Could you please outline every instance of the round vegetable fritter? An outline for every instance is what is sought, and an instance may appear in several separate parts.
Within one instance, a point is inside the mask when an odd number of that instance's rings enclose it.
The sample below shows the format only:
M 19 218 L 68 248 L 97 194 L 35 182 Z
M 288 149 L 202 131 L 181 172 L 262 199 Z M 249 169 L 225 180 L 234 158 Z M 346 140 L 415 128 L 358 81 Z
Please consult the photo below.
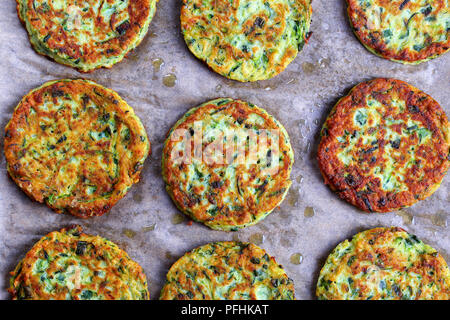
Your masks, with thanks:
M 181 11 L 181 29 L 188 47 L 195 56 L 206 63 L 214 71 L 227 78 L 244 82 L 262 80 L 271 78 L 283 71 L 302 49 L 308 39 L 312 11 L 311 0 L 242 0 L 238 1 L 218 0 L 183 0 L 183 5 Z
M 288 278 L 281 265 L 277 264 L 274 258 L 269 256 L 264 250 L 253 244 L 237 242 L 218 242 L 205 245 L 188 252 L 171 267 L 166 278 L 166 283 L 162 290 L 160 300 L 294 300 L 294 288 L 293 281 Z
M 28 32 L 30 41 L 33 47 L 38 53 L 49 57 L 57 62 L 77 69 L 81 72 L 89 72 L 102 67 L 109 68 L 123 59 L 127 53 L 137 47 L 146 35 L 150 23 L 155 13 L 157 0 L 20 0 L 16 0 L 18 15 Z
M 174 126 L 169 133 L 163 149 L 162 168 L 167 191 L 179 209 L 193 219 L 217 230 L 232 231 L 255 224 L 263 219 L 282 202 L 291 184 L 290 174 L 294 161 L 294 157 L 287 132 L 279 122 L 262 109 L 245 102 L 228 98 L 221 98 L 206 103 L 187 112 Z
M 338 245 L 328 257 L 319 275 L 316 293 L 319 299 L 340 300 L 397 300 L 401 299 L 408 300 L 420 299 L 425 300 L 450 300 L 450 271 L 443 257 L 431 247 L 425 244 L 414 235 L 409 234 L 400 228 L 392 227 L 390 228 L 376 228 L 356 234 L 350 241 L 346 240 Z
M 348 13 L 354 32 L 364 46 L 373 53 L 386 59 L 407 64 L 417 64 L 436 57 L 448 51 L 450 47 L 450 11 L 449 0 L 395 0 L 391 1 L 381 0 L 347 0 L 348 6 Z
M 14 299 L 49 300 L 113 300 L 117 299 L 134 300 L 149 300 L 146 277 L 141 267 L 135 262 L 122 250 L 115 244 L 105 238 L 83 234 L 81 226 L 71 226 L 73 227 L 52 232 L 39 240 L 20 262 L 12 273 L 9 291 Z
M 342 199 L 368 212 L 387 212 L 410 206 L 430 196 L 440 185 L 449 167 L 450 133 L 447 115 L 435 100 L 423 92 L 402 81 L 391 79 L 375 79 L 358 85 L 346 96 L 337 103 L 326 120 L 321 133 L 321 140 L 318 151 L 318 163 L 325 181 Z
M 5 129 L 4 151 L 9 175 L 24 192 L 37 202 L 44 202 L 58 213 L 68 213 L 83 218 L 101 215 L 110 210 L 113 205 L 125 195 L 132 184 L 138 182 L 144 162 L 150 151 L 150 144 L 144 127 L 130 106 L 113 91 L 88 80 L 62 80 L 48 82 L 26 95 L 15 109 L 11 119 Z

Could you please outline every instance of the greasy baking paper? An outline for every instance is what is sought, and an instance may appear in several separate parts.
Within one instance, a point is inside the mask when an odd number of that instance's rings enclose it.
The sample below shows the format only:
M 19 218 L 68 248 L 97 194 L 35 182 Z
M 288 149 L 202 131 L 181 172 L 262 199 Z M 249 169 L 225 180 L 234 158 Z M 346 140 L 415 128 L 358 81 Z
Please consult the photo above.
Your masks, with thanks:
M 352 33 L 346 18 L 343 0 L 313 1 L 312 37 L 304 49 L 282 74 L 270 80 L 254 83 L 240 83 L 226 79 L 212 72 L 189 52 L 180 33 L 179 13 L 181 0 L 160 1 L 148 34 L 142 44 L 122 62 L 108 70 L 98 70 L 90 74 L 81 74 L 71 68 L 60 65 L 36 54 L 29 44 L 27 34 L 18 19 L 14 0 L 2 0 L 0 26 L 0 88 L 1 128 L 7 124 L 16 105 L 27 92 L 48 80 L 83 77 L 91 79 L 118 92 L 134 109 L 145 125 L 152 144 L 152 154 L 145 163 L 141 180 L 107 215 L 87 220 L 56 214 L 44 205 L 31 201 L 7 176 L 3 151 L 0 160 L 0 297 L 6 300 L 10 295 L 6 292 L 10 272 L 36 241 L 47 233 L 75 223 L 81 224 L 87 233 L 102 235 L 115 242 L 143 267 L 148 278 L 151 297 L 157 300 L 169 266 L 186 251 L 212 241 L 234 240 L 251 241 L 258 244 L 284 266 L 290 278 L 294 279 L 297 299 L 311 299 L 315 297 L 315 286 L 320 269 L 330 251 L 341 241 L 359 231 L 378 226 L 401 226 L 435 248 L 449 261 L 450 247 L 449 229 L 447 225 L 450 199 L 449 189 L 450 177 L 445 178 L 440 188 L 428 199 L 397 213 L 367 214 L 343 202 L 324 185 L 315 159 L 319 130 L 326 116 L 336 101 L 357 83 L 377 77 L 391 77 L 406 81 L 433 96 L 450 116 L 450 54 L 416 66 L 406 66 L 379 58 L 366 51 Z M 286 199 L 279 208 L 257 225 L 232 233 L 211 230 L 200 224 L 189 222 L 174 206 L 165 191 L 161 175 L 161 151 L 166 132 L 190 108 L 217 97 L 228 97 L 245 100 L 264 108 L 285 126 L 290 136 L 295 153 L 295 162 L 292 174 L 293 184 Z

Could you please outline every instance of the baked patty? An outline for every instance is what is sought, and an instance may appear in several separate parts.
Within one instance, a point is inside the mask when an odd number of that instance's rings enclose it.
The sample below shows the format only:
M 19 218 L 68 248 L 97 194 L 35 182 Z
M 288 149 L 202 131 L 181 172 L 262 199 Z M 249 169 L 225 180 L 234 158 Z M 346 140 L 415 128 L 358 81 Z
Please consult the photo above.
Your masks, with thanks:
M 338 245 L 328 257 L 319 275 L 316 293 L 319 299 L 342 300 L 397 300 L 401 299 L 410 300 L 419 299 L 432 300 L 450 300 L 450 272 L 446 262 L 436 250 L 425 244 L 415 236 L 407 233 L 401 228 L 392 227 L 390 228 L 376 228 L 356 234 L 350 241 L 346 240 Z
M 150 145 L 144 127 L 129 105 L 113 91 L 88 80 L 62 80 L 48 82 L 26 95 L 15 109 L 11 119 L 5 129 L 4 151 L 9 175 L 25 193 L 38 202 L 44 202 L 58 213 L 68 213 L 84 218 L 101 215 L 110 210 L 113 205 L 125 195 L 132 184 L 138 181 L 145 160 L 150 151 Z
M 220 98 L 206 103 L 187 112 L 172 128 L 164 145 L 162 160 L 162 169 L 167 191 L 179 209 L 193 219 L 217 230 L 232 231 L 254 224 L 263 219 L 282 202 L 291 184 L 290 175 L 294 158 L 288 135 L 282 125 L 265 111 L 249 103 L 228 98 Z
M 307 42 L 312 11 L 311 0 L 242 0 L 238 1 L 218 0 L 183 0 L 183 5 L 181 11 L 181 29 L 188 47 L 195 56 L 206 63 L 214 71 L 225 77 L 243 82 L 269 79 L 283 71 Z
M 387 212 L 410 206 L 430 196 L 440 185 L 450 164 L 450 132 L 446 114 L 435 100 L 423 92 L 402 81 L 391 79 L 375 79 L 358 85 L 337 103 L 326 120 L 321 133 L 321 139 L 318 150 L 318 158 L 319 166 L 325 181 L 344 200 L 368 212 Z
M 205 245 L 188 252 L 171 267 L 166 278 L 166 283 L 162 290 L 160 300 L 294 300 L 294 286 L 292 280 L 288 278 L 281 265 L 277 264 L 274 258 L 269 256 L 264 250 L 250 243 L 232 242 L 218 242 Z
M 416 64 L 436 57 L 448 51 L 450 47 L 450 8 L 448 0 L 395 0 L 391 1 L 381 0 L 347 0 L 348 6 L 348 13 L 354 32 L 364 46 L 374 54 L 393 61 L 410 64 Z
M 123 59 L 127 53 L 139 45 L 145 36 L 156 9 L 156 0 L 67 0 L 63 1 L 37 0 L 16 0 L 18 15 L 28 31 L 30 41 L 35 50 L 40 54 L 47 56 L 59 63 L 73 67 L 82 72 L 89 72 L 95 69 L 103 67 L 109 68 Z
M 12 273 L 9 291 L 14 299 L 48 300 L 52 299 L 59 300 L 101 300 L 105 299 L 110 300 L 120 299 L 131 300 L 149 300 L 146 277 L 141 267 L 135 262 L 122 250 L 115 244 L 105 238 L 83 234 L 81 226 L 71 226 L 73 227 L 52 232 L 39 240 L 20 262 Z

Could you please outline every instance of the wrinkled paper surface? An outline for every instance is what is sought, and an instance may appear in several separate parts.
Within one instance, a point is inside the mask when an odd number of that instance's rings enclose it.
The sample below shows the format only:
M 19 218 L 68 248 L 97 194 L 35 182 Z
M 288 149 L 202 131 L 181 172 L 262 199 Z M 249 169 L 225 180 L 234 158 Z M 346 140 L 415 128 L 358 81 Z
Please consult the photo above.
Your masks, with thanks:
M 417 66 L 406 66 L 379 58 L 366 51 L 352 33 L 347 20 L 343 0 L 313 1 L 312 37 L 304 49 L 282 74 L 270 80 L 254 83 L 240 83 L 226 79 L 212 72 L 188 51 L 180 31 L 179 14 L 181 0 L 160 0 L 148 34 L 142 44 L 122 62 L 108 70 L 98 70 L 90 74 L 81 74 L 71 68 L 62 66 L 36 54 L 29 44 L 27 34 L 18 20 L 14 0 L 1 0 L 0 39 L 0 127 L 4 128 L 18 102 L 30 90 L 49 80 L 82 77 L 90 79 L 116 91 L 131 105 L 146 127 L 152 146 L 152 154 L 146 161 L 141 180 L 107 215 L 87 220 L 56 214 L 44 205 L 32 202 L 7 176 L 3 150 L 0 156 L 0 298 L 8 300 L 9 273 L 37 240 L 49 232 L 74 223 L 81 224 L 87 233 L 98 234 L 115 242 L 143 267 L 148 279 L 151 298 L 158 299 L 169 267 L 187 251 L 212 241 L 239 240 L 256 242 L 285 267 L 288 276 L 294 279 L 297 299 L 311 299 L 315 297 L 315 287 L 319 271 L 329 253 L 338 243 L 362 230 L 379 226 L 401 226 L 441 252 L 446 260 L 450 260 L 450 239 L 447 225 L 450 199 L 450 176 L 446 177 L 439 190 L 428 199 L 400 212 L 381 214 L 367 214 L 343 202 L 324 185 L 315 159 L 318 142 L 318 132 L 326 116 L 338 99 L 359 82 L 377 77 L 392 77 L 406 81 L 433 96 L 450 116 L 450 54 Z M 190 108 L 217 97 L 230 97 L 245 100 L 264 108 L 285 126 L 290 136 L 295 153 L 295 163 L 292 174 L 293 184 L 283 204 L 259 224 L 234 233 L 215 231 L 195 222 L 190 225 L 177 210 L 166 193 L 161 175 L 161 152 L 166 132 Z

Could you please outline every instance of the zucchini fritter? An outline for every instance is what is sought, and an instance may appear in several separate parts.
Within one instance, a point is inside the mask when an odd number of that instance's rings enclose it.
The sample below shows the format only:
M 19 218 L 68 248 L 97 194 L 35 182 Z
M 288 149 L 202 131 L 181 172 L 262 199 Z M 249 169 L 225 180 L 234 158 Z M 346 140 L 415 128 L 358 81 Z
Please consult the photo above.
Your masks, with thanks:
M 160 295 L 160 300 L 294 300 L 294 286 L 292 280 L 288 278 L 281 266 L 277 264 L 274 258 L 269 256 L 264 250 L 250 243 L 230 242 L 218 242 L 205 245 L 189 252 L 172 265 L 167 275 L 166 283 Z
M 375 79 L 358 85 L 346 96 L 337 103 L 326 120 L 321 133 L 321 140 L 318 151 L 319 166 L 325 181 L 344 200 L 368 212 L 387 212 L 410 206 L 430 196 L 440 185 L 449 167 L 450 133 L 448 119 L 442 108 L 432 97 L 404 82 L 392 79 Z
M 88 80 L 62 80 L 49 82 L 27 94 L 15 109 L 11 119 L 5 129 L 4 149 L 8 173 L 20 188 L 35 201 L 44 202 L 58 213 L 68 213 L 84 218 L 101 215 L 110 210 L 113 205 L 124 196 L 132 185 L 138 181 L 145 160 L 150 151 L 150 146 L 144 126 L 129 105 L 113 91 Z
M 450 47 L 450 11 L 449 0 L 395 0 L 391 1 L 381 0 L 347 0 L 348 6 L 348 13 L 354 32 L 364 46 L 373 53 L 386 59 L 407 64 L 417 64 L 436 57 L 448 51 Z
M 9 290 L 13 299 L 48 300 L 52 299 L 59 300 L 112 300 L 116 299 L 135 300 L 149 300 L 146 277 L 141 267 L 135 262 L 122 250 L 115 244 L 105 238 L 83 234 L 81 226 L 71 226 L 73 227 L 52 232 L 39 240 L 20 262 L 12 273 Z
M 311 0 L 242 0 L 238 1 L 218 0 L 183 0 L 183 5 L 181 11 L 181 29 L 188 47 L 197 58 L 206 62 L 211 69 L 225 77 L 243 82 L 269 79 L 283 71 L 294 59 L 307 41 L 312 11 Z
M 162 161 L 162 169 L 167 191 L 179 209 L 193 219 L 217 230 L 232 231 L 255 224 L 264 218 L 282 202 L 291 184 L 290 174 L 294 160 L 293 153 L 287 132 L 279 122 L 262 109 L 245 102 L 228 98 L 221 98 L 206 103 L 187 112 L 172 128 L 164 145 Z M 186 159 L 179 158 L 181 153 Z M 178 135 L 181 130 L 183 135 Z
M 401 299 L 408 300 L 420 299 L 429 300 L 450 300 L 450 272 L 446 262 L 438 252 L 424 243 L 415 236 L 407 233 L 401 228 L 392 227 L 390 228 L 376 228 L 356 234 L 350 241 L 346 240 L 338 245 L 329 256 L 319 275 L 316 293 L 319 299 L 340 300 L 397 300 Z
M 31 44 L 38 53 L 49 57 L 61 64 L 67 65 L 77 69 L 81 72 L 89 72 L 102 67 L 109 68 L 123 59 L 127 53 L 137 47 L 146 35 L 150 23 L 155 13 L 157 0 L 20 0 L 16 0 L 18 15 L 28 32 Z

